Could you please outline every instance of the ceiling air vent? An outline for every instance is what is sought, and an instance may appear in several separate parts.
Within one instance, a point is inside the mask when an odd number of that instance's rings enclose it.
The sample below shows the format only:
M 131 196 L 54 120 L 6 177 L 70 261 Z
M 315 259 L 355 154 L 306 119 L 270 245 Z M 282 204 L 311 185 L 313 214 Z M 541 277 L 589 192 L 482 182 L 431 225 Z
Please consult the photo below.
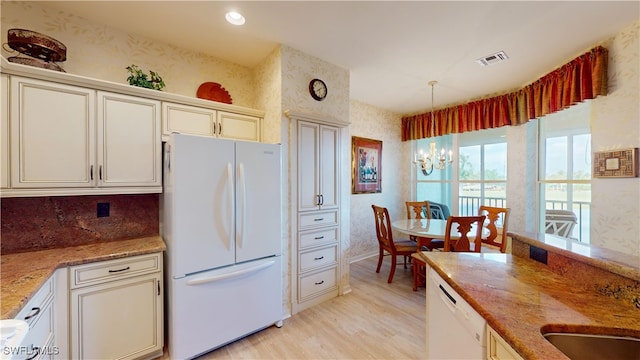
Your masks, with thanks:
M 480 64 L 482 66 L 486 66 L 504 61 L 505 61 L 509 58 L 505 52 L 503 51 L 499 51 L 499 52 L 480 58 L 475 61 Z

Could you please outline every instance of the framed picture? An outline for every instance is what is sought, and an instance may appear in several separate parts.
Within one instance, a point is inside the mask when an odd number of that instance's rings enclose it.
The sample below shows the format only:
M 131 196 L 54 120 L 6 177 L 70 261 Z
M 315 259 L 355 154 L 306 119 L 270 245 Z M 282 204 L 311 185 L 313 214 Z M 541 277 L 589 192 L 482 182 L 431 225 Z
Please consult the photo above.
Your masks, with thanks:
M 638 148 L 629 148 L 631 149 L 613 150 L 611 151 L 595 152 L 593 162 L 593 177 L 638 177 Z
M 352 137 L 352 194 L 369 193 L 377 193 L 381 192 L 381 176 L 382 170 L 381 166 L 382 150 L 382 141 L 358 137 Z

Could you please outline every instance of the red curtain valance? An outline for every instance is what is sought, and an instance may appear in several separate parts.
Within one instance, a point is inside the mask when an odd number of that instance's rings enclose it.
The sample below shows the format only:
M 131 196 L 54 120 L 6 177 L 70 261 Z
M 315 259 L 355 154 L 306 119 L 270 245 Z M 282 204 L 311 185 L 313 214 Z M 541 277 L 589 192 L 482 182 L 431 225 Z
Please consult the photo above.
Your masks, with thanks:
M 434 111 L 433 115 L 429 112 L 402 118 L 402 141 L 412 140 L 477 130 L 501 127 L 507 125 L 519 125 L 531 120 L 566 108 L 580 102 L 607 94 L 607 77 L 608 49 L 599 46 L 578 57 L 520 90 L 511 93 Z

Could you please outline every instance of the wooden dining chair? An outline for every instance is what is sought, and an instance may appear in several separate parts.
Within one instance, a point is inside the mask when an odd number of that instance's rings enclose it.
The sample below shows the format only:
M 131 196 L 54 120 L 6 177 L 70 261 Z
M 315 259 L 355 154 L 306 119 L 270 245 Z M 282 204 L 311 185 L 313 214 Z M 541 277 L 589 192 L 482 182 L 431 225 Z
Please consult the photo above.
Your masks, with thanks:
M 488 234 L 482 238 L 482 243 L 499 248 L 501 253 L 505 253 L 507 246 L 507 237 L 506 239 L 508 220 L 510 209 L 508 208 L 492 207 L 482 205 L 479 209 L 479 215 L 483 215 L 487 217 L 483 226 L 488 230 Z
M 428 201 L 406 201 L 407 219 L 427 219 L 431 218 L 430 206 Z
M 394 242 L 389 214 L 387 208 L 372 205 L 374 215 L 376 230 L 376 234 L 379 245 L 379 257 L 376 272 L 379 274 L 385 252 L 386 251 L 391 257 L 391 267 L 387 282 L 391 284 L 397 265 L 397 256 L 403 256 L 404 260 L 404 267 L 407 268 L 407 261 L 413 253 L 417 252 L 417 244 L 410 240 Z
M 481 252 L 482 237 L 481 237 L 483 225 L 485 218 L 484 214 L 479 216 L 451 216 L 447 219 L 447 223 L 445 231 L 445 235 L 443 251 L 448 252 Z M 471 248 L 471 243 L 469 237 L 470 233 L 473 237 L 473 248 Z M 452 235 L 452 231 L 454 228 L 457 233 Z
M 430 203 L 427 201 L 406 201 L 407 219 L 431 219 L 431 213 Z M 443 244 L 443 240 L 429 238 L 410 235 L 410 240 L 417 241 L 419 249 L 427 248 L 428 250 L 432 250 L 435 248 L 442 248 Z

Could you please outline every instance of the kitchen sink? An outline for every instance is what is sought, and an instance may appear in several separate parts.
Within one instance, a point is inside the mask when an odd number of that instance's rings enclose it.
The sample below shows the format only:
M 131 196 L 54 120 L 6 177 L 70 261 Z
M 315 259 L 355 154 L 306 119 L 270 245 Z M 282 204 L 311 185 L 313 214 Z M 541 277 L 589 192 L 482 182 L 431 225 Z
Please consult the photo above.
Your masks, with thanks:
M 572 360 L 607 359 L 622 359 L 636 360 L 640 359 L 640 338 L 621 336 L 599 335 L 572 333 L 550 333 L 542 334 L 547 340 Z

